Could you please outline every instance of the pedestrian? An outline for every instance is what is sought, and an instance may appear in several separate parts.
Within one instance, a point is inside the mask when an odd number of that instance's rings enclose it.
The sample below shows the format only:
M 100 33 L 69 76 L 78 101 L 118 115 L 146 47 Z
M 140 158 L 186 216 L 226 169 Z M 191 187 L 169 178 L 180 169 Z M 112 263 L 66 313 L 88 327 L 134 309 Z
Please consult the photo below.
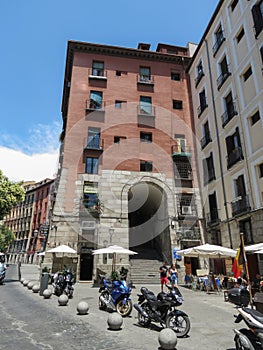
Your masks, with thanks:
M 177 288 L 178 282 L 178 272 L 176 268 L 175 264 L 172 264 L 168 271 L 169 276 L 168 279 L 170 276 L 170 280 L 171 282 L 172 288 L 176 286 Z
M 161 291 L 162 293 L 163 291 L 163 287 L 165 283 L 166 287 L 168 283 L 168 269 L 166 265 L 166 264 L 165 260 L 162 264 L 162 265 L 159 270 L 160 274 Z

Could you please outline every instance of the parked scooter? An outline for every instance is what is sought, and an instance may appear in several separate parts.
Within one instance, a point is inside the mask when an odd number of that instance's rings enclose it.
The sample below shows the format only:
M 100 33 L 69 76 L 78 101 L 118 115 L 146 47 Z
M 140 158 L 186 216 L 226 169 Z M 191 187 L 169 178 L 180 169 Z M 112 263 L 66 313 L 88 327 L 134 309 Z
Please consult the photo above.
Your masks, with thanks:
M 131 286 L 127 284 L 125 279 L 116 280 L 112 281 L 107 278 L 100 277 L 103 281 L 103 286 L 99 290 L 100 294 L 99 299 L 99 308 L 102 310 L 110 309 L 118 312 L 121 316 L 125 317 L 129 316 L 132 310 L 132 302 L 130 297 L 131 293 Z
M 240 329 L 241 330 L 234 329 L 235 335 L 234 339 L 237 350 L 263 350 L 263 314 L 256 310 L 251 309 L 246 307 L 241 307 L 243 308 L 238 308 L 239 313 L 236 318 L 235 323 L 240 323 L 238 322 L 244 321 L 248 328 Z
M 74 289 L 73 285 L 75 282 L 74 274 L 69 270 L 71 269 L 67 269 L 62 272 L 58 272 L 54 275 L 53 280 L 54 280 L 53 284 L 54 290 L 54 294 L 57 296 L 64 294 L 68 296 L 68 298 L 73 298 L 73 295 Z
M 146 288 L 142 286 L 141 290 L 141 294 L 138 294 L 138 304 L 134 304 L 134 308 L 138 311 L 138 318 L 139 324 L 145 327 L 149 326 L 151 322 L 157 322 L 161 324 L 161 326 L 165 326 L 172 329 L 177 333 L 177 337 L 181 338 L 185 336 L 189 333 L 190 329 L 190 321 L 188 315 L 182 311 L 177 309 L 176 307 L 181 305 L 183 301 L 182 295 L 177 287 L 169 288 L 169 293 L 165 293 L 161 292 L 157 296 Z
M 7 269 L 4 258 L 2 257 L 1 256 L 0 263 L 0 285 L 3 284 L 6 273 L 6 269 Z

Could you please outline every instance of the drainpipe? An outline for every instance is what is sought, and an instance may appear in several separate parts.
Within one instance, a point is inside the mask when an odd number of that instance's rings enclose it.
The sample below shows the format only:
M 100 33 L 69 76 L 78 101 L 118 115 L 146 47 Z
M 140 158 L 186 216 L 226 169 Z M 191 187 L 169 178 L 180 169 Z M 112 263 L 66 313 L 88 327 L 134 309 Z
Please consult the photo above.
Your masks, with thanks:
M 215 105 L 214 95 L 214 91 L 213 87 L 212 80 L 211 66 L 209 53 L 207 40 L 204 40 L 206 48 L 208 65 L 209 71 L 210 84 L 211 88 L 212 99 L 212 103 L 214 119 L 216 131 L 216 139 L 218 148 L 219 158 L 220 171 L 221 181 L 223 193 L 224 204 L 227 222 L 228 233 L 229 235 L 230 247 L 233 248 L 232 240 L 231 231 L 229 220 L 229 216 L 227 204 L 225 185 L 223 174 L 222 158 L 221 145 L 220 147 L 219 135 L 217 119 L 217 115 Z

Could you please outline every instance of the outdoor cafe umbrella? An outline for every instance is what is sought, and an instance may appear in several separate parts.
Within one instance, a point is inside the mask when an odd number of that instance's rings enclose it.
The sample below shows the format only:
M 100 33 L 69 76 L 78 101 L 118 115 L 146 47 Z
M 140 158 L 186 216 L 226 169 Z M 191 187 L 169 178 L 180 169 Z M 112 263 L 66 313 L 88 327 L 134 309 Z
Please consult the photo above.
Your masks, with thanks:
M 103 254 L 113 254 L 113 260 L 112 267 L 112 271 L 116 270 L 115 269 L 116 260 L 117 254 L 132 255 L 138 254 L 137 252 L 127 249 L 117 245 L 113 245 L 108 247 L 95 250 L 94 250 L 92 254 L 94 255 Z
M 60 253 L 62 254 L 61 269 L 62 270 L 63 265 L 64 255 L 72 254 L 76 254 L 77 252 L 77 251 L 66 245 L 60 245 L 56 247 L 46 251 L 46 253 Z
M 178 250 L 177 253 L 179 255 L 191 257 L 216 258 L 226 258 L 235 257 L 237 252 L 235 250 L 221 246 L 217 245 L 212 245 L 207 243 L 205 244 L 181 250 Z

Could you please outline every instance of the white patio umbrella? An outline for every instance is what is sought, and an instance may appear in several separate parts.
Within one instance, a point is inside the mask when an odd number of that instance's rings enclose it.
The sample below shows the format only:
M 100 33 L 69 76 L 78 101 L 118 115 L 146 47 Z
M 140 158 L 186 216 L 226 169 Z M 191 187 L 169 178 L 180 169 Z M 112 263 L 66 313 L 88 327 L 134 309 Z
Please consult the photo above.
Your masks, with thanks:
M 95 250 L 94 250 L 92 254 L 94 255 L 101 254 L 113 254 L 113 259 L 112 268 L 113 272 L 115 270 L 115 266 L 116 258 L 117 254 L 132 255 L 138 254 L 137 252 L 127 249 L 117 245 L 113 245 L 108 247 Z
M 191 257 L 195 257 L 214 258 L 224 258 L 235 257 L 237 252 L 235 250 L 221 246 L 208 244 L 206 242 L 206 244 L 188 248 L 183 250 L 178 250 L 177 253 L 179 255 Z
M 0 256 L 6 255 L 4 253 L 0 252 Z
M 261 249 L 255 252 L 257 254 L 263 254 L 263 249 Z
M 258 244 L 248 245 L 250 246 L 245 246 L 245 251 L 248 253 L 258 253 L 256 252 L 263 249 L 263 243 L 256 243 Z
M 62 255 L 61 270 L 63 266 L 64 255 L 72 254 L 76 254 L 77 252 L 77 251 L 67 245 L 60 245 L 56 247 L 48 250 L 47 249 L 46 253 L 61 253 Z

